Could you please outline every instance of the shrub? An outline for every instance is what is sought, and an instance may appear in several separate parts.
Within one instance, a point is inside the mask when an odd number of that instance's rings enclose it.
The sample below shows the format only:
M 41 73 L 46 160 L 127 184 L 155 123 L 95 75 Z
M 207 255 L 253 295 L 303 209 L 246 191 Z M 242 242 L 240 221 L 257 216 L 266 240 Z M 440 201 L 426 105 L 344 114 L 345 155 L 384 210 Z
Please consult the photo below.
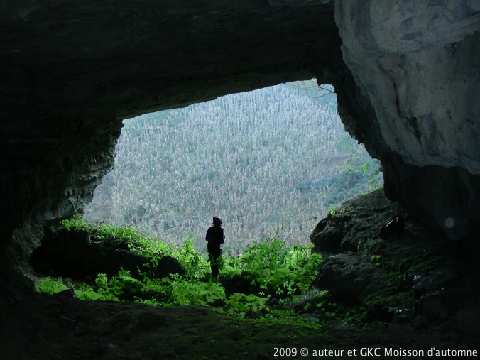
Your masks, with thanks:
M 174 300 L 173 305 L 222 305 L 225 301 L 225 289 L 218 284 L 210 281 L 206 283 L 193 283 L 179 278 L 172 283 L 172 293 Z
M 37 284 L 35 288 L 37 292 L 39 292 L 53 295 L 54 294 L 68 289 L 68 287 L 64 284 L 63 283 L 61 279 L 55 279 L 51 277 L 46 277 L 42 279 L 41 279 L 39 284 Z
M 226 305 L 229 309 L 231 313 L 240 313 L 240 315 L 245 316 L 245 315 L 251 317 L 260 313 L 268 310 L 268 307 L 266 305 L 268 298 L 264 298 L 251 294 L 247 295 L 240 293 L 235 293 L 226 301 Z
M 220 275 L 227 283 L 227 287 L 229 280 L 240 276 L 249 280 L 251 285 L 249 291 L 260 296 L 265 296 L 275 298 L 285 298 L 294 294 L 300 293 L 306 290 L 314 279 L 321 261 L 321 256 L 317 254 L 310 254 L 310 248 L 300 245 L 295 245 L 291 247 L 286 247 L 284 243 L 274 238 L 267 238 L 264 243 L 255 242 L 251 245 L 247 246 L 247 250 L 237 259 L 230 257 L 226 257 L 223 270 Z
M 185 270 L 185 275 L 173 274 L 165 278 L 152 278 L 148 272 L 139 271 L 135 276 L 121 267 L 118 274 L 109 278 L 105 273 L 99 273 L 93 284 L 76 284 L 75 293 L 78 298 L 84 300 L 131 300 L 152 305 L 168 306 L 183 305 L 203 305 L 221 307 L 229 313 L 249 317 L 256 317 L 264 314 L 273 307 L 278 309 L 287 307 L 294 295 L 298 295 L 306 291 L 317 274 L 321 259 L 320 255 L 311 253 L 310 248 L 302 245 L 287 246 L 276 238 L 267 238 L 262 242 L 253 242 L 239 258 L 226 255 L 221 257 L 222 261 L 220 275 L 221 284 L 210 280 L 210 267 L 207 258 L 195 250 L 193 237 L 189 236 L 180 248 L 148 237 L 143 237 L 134 228 L 123 228 L 119 229 L 109 226 L 87 224 L 79 217 L 69 221 L 62 221 L 62 228 L 69 230 L 79 230 L 102 236 L 109 241 L 128 241 L 130 251 L 147 256 L 149 265 L 154 266 L 162 256 L 171 256 L 177 259 Z M 55 293 L 68 288 L 59 280 L 45 278 L 37 287 L 37 291 Z
M 105 289 L 100 289 L 97 291 L 93 290 L 91 286 L 84 284 L 80 287 L 80 289 L 75 290 L 75 294 L 79 300 L 108 300 L 119 301 L 118 297 L 108 291 L 103 290 Z

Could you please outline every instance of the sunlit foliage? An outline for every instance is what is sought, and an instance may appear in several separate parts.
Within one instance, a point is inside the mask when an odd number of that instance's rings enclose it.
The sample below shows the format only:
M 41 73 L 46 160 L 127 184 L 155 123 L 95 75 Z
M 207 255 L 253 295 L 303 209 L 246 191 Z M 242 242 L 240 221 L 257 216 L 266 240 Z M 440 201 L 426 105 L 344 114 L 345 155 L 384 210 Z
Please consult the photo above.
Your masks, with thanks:
M 47 277 L 39 280 L 36 287 L 36 291 L 52 294 L 72 288 L 77 298 L 84 300 L 111 300 L 118 301 L 129 300 L 159 306 L 198 305 L 212 306 L 229 313 L 244 316 L 252 316 L 265 315 L 271 309 L 288 309 L 296 297 L 306 293 L 314 279 L 321 264 L 320 254 L 312 254 L 309 247 L 299 244 L 289 247 L 283 242 L 275 238 L 265 239 L 263 243 L 255 242 L 247 247 L 246 251 L 239 257 L 223 256 L 218 279 L 212 279 L 210 266 L 205 256 L 197 252 L 193 247 L 194 239 L 190 237 L 180 246 L 165 243 L 159 240 L 144 236 L 133 228 L 119 228 L 86 223 L 81 217 L 62 221 L 61 228 L 74 232 L 79 232 L 106 242 L 126 242 L 131 251 L 144 256 L 149 268 L 158 267 L 159 259 L 165 256 L 174 257 L 183 267 L 183 274 L 171 274 L 167 277 L 157 278 L 148 271 L 131 272 L 121 268 L 118 274 L 110 277 L 103 273 L 99 273 L 93 283 L 89 284 Z

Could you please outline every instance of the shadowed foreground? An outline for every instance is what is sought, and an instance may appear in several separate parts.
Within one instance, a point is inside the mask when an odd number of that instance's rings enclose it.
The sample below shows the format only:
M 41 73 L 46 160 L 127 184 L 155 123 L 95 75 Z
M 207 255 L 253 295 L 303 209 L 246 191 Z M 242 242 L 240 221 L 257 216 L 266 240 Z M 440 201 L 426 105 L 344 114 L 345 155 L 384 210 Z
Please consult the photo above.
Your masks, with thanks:
M 298 358 L 312 359 L 322 356 L 334 359 L 360 359 L 375 356 L 375 349 L 384 358 L 431 358 L 426 351 L 434 349 L 444 351 L 433 355 L 447 358 L 478 351 L 480 335 L 480 299 L 478 287 L 479 271 L 475 262 L 460 256 L 464 244 L 448 240 L 440 230 L 426 227 L 411 219 L 404 212 L 406 229 L 383 240 L 377 236 L 386 219 L 394 213 L 405 211 L 395 204 L 388 203 L 380 191 L 348 201 L 336 210 L 334 216 L 323 220 L 312 235 L 316 250 L 324 253 L 324 262 L 315 283 L 318 288 L 330 290 L 330 301 L 319 306 L 308 306 L 308 299 L 297 299 L 291 306 L 298 312 L 295 317 L 281 318 L 273 311 L 247 318 L 228 315 L 222 307 L 190 306 L 157 307 L 126 301 L 83 301 L 72 298 L 71 292 L 65 291 L 55 295 L 33 294 L 6 310 L 0 323 L 0 347 L 4 360 L 89 359 L 113 360 L 128 359 L 156 360 L 177 359 L 207 360 L 216 359 L 256 359 L 293 358 L 281 355 L 286 348 L 296 349 Z M 309 356 L 299 356 L 301 348 L 308 349 Z

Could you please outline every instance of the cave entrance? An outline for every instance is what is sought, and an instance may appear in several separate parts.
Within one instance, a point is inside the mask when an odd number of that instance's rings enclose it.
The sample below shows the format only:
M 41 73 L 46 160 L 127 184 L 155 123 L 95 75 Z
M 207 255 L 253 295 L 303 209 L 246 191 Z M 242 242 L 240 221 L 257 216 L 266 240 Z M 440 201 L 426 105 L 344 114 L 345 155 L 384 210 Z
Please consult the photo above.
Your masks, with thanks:
M 331 85 L 316 86 L 316 80 L 307 81 L 288 83 L 244 93 L 227 95 L 212 101 L 196 104 L 182 109 L 168 110 L 144 115 L 124 121 L 124 127 L 117 144 L 114 169 L 104 177 L 101 185 L 96 189 L 93 201 L 85 210 L 84 218 L 89 221 L 121 225 L 132 224 L 141 230 L 164 241 L 181 244 L 190 233 L 194 238 L 202 240 L 213 215 L 223 218 L 227 239 L 224 250 L 235 255 L 240 253 L 246 243 L 274 235 L 290 244 L 307 243 L 315 224 L 336 206 L 347 199 L 382 185 L 378 161 L 371 159 L 366 151 L 345 131 L 337 113 L 336 96 Z M 201 251 L 206 247 L 205 241 L 197 241 L 196 248 Z

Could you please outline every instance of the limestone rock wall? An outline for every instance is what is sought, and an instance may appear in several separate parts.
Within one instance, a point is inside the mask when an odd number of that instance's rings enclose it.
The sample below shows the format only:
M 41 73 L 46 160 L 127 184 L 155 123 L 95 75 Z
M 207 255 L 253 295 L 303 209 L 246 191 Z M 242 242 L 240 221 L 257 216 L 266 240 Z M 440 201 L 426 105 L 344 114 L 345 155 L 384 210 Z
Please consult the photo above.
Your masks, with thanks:
M 43 236 L 43 224 L 47 220 L 65 217 L 81 211 L 86 203 L 90 202 L 95 188 L 100 182 L 102 177 L 113 165 L 113 155 L 116 138 L 120 132 L 118 127 L 100 119 L 82 122 L 72 129 L 63 129 L 54 119 L 44 123 L 44 130 L 55 134 L 55 138 L 46 138 L 24 137 L 20 140 L 3 143 L 0 152 L 2 159 L 2 171 L 0 175 L 0 194 L 2 201 L 0 208 L 1 221 L 0 226 L 0 289 L 9 289 L 0 291 L 0 309 L 5 305 L 16 300 L 32 287 L 22 274 L 32 250 L 39 246 Z M 9 135 L 4 131 L 3 136 Z M 91 128 L 94 123 L 96 128 Z M 85 136 L 90 133 L 90 137 Z
M 360 102 L 367 102 L 371 113 L 352 122 L 346 119 L 347 127 L 357 138 L 372 145 L 384 164 L 387 195 L 407 206 L 413 213 L 431 223 L 443 226 L 452 238 L 460 237 L 468 231 L 469 220 L 480 221 L 478 186 L 480 169 L 480 5 L 478 1 L 461 0 L 414 2 L 410 1 L 340 0 L 335 2 L 335 18 L 342 41 L 342 52 L 345 63 L 353 76 L 357 91 L 354 97 Z
M 338 95 L 339 111 L 346 128 L 383 162 L 386 194 L 405 205 L 410 212 L 425 221 L 442 226 L 453 239 L 466 234 L 473 221 L 480 222 L 480 146 L 480 92 L 480 7 L 477 0 L 412 1 L 402 0 L 207 0 L 92 0 L 87 3 L 74 0 L 5 0 L 0 3 L 0 109 L 0 155 L 3 161 L 0 176 L 0 281 L 17 278 L 18 268 L 39 242 L 39 225 L 47 219 L 65 216 L 80 209 L 113 161 L 113 150 L 123 119 L 158 110 L 184 106 L 223 95 L 316 76 L 320 83 L 334 83 Z M 11 288 L 18 280 L 9 280 L 0 288 Z
M 479 233 L 472 234 L 471 238 L 452 242 L 441 229 L 434 229 L 406 215 L 402 206 L 387 199 L 381 189 L 375 192 L 350 199 L 335 210 L 335 214 L 320 221 L 310 237 L 314 246 L 312 251 L 320 253 L 323 258 L 322 266 L 315 281 L 317 289 L 328 290 L 333 302 L 343 304 L 357 304 L 366 307 L 368 316 L 372 320 L 405 324 L 411 321 L 413 327 L 425 326 L 431 335 L 439 323 L 447 321 L 455 327 L 455 332 L 462 332 L 466 336 L 472 336 L 471 341 L 476 344 L 480 334 L 479 317 L 471 309 L 477 309 L 480 303 L 477 271 L 472 271 L 478 262 L 479 247 L 474 251 L 471 241 L 477 243 Z M 381 230 L 392 217 L 403 216 L 402 225 L 382 234 Z M 441 334 L 445 335 L 446 327 L 442 326 Z
M 21 280 L 21 268 L 42 238 L 41 224 L 46 220 L 66 216 L 81 210 L 103 175 L 113 165 L 114 147 L 123 119 L 158 110 L 186 106 L 230 93 L 245 91 L 285 82 L 313 78 L 317 72 L 324 82 L 332 82 L 334 57 L 329 49 L 338 49 L 338 36 L 333 17 L 333 0 L 323 1 L 211 0 L 118 0 L 114 1 L 94 0 L 86 2 L 74 0 L 6 0 L 0 2 L 0 108 L 0 154 L 2 161 L 0 179 L 0 306 L 14 299 L 29 286 Z

